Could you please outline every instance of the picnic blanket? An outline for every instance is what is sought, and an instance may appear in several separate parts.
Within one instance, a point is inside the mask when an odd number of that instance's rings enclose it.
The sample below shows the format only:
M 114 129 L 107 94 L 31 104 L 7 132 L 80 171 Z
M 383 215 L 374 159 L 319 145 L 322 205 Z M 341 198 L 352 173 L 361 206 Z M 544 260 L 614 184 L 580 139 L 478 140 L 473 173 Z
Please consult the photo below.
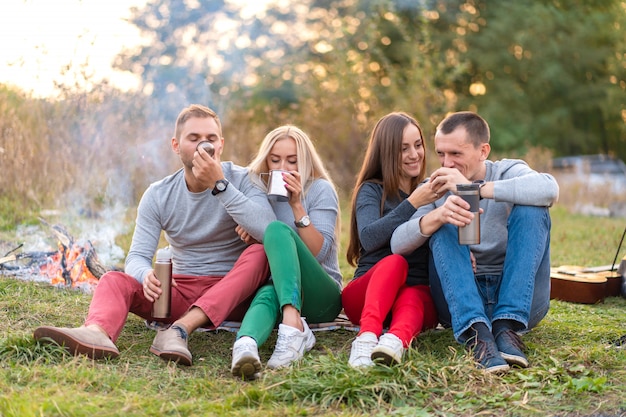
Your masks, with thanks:
M 360 327 L 350 322 L 345 314 L 340 314 L 334 321 L 322 323 L 307 323 L 310 329 L 315 332 L 343 329 L 358 332 Z M 216 327 L 200 328 L 195 331 L 203 332 L 214 331 L 216 332 L 222 330 L 236 333 L 239 329 L 241 325 L 241 322 L 233 321 L 225 321 Z M 154 330 L 161 330 L 169 327 L 169 324 L 154 321 L 150 322 L 146 320 L 145 323 L 148 328 Z

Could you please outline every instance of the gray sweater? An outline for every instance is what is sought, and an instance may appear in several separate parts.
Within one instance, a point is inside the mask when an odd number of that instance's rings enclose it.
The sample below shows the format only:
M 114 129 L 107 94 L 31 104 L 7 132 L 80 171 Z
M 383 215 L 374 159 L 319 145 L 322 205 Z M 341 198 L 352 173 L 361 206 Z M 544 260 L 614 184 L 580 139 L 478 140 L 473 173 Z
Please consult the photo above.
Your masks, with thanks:
M 331 184 L 327 181 L 323 179 L 316 179 L 308 188 L 302 203 L 311 220 L 312 225 L 323 235 L 324 241 L 321 249 L 316 258 L 332 279 L 336 281 L 340 289 L 342 288 L 342 278 L 339 267 L 338 258 L 337 222 L 337 218 L 339 214 L 339 204 L 337 195 Z M 278 219 L 295 229 L 295 221 L 291 207 L 287 202 L 279 202 L 272 200 L 270 202 Z
M 363 183 L 357 193 L 355 211 L 357 227 L 361 248 L 357 267 L 354 274 L 355 279 L 362 276 L 379 261 L 385 257 L 391 255 L 390 241 L 392 234 L 396 227 L 409 220 L 416 210 L 407 199 L 408 195 L 400 191 L 402 200 L 386 199 L 381 213 L 381 202 L 383 195 L 383 185 L 369 181 Z M 407 279 L 407 285 L 428 285 L 428 246 L 424 245 L 403 255 L 409 264 Z
M 276 218 L 264 191 L 253 185 L 248 176 L 247 170 L 230 162 L 222 162 L 223 174 L 230 184 L 225 191 L 213 196 L 210 189 L 199 193 L 193 193 L 188 190 L 185 180 L 183 169 L 149 186 L 139 203 L 134 234 L 129 252 L 126 258 L 125 271 L 140 282 L 152 267 L 152 260 L 158 245 L 162 230 L 171 248 L 173 257 L 173 273 L 178 274 L 201 276 L 226 276 L 246 246 L 235 231 L 235 227 L 240 224 L 257 240 L 261 242 L 266 226 Z
M 471 245 L 470 249 L 476 258 L 477 266 L 476 275 L 492 274 L 497 275 L 501 274 L 506 253 L 507 237 L 507 220 L 513 205 L 523 205 L 549 207 L 558 200 L 559 188 L 554 176 L 544 173 L 539 173 L 533 170 L 522 160 L 504 159 L 496 162 L 485 160 L 486 170 L 485 182 L 494 182 L 494 199 L 484 199 L 480 201 L 480 206 L 484 211 L 480 218 L 481 232 L 481 243 L 477 245 Z M 444 196 L 433 203 L 420 207 L 409 221 L 398 227 L 393 234 L 391 241 L 391 248 L 393 252 L 403 254 L 411 252 L 425 243 L 429 237 L 422 234 L 420 228 L 421 217 L 438 207 L 443 205 L 448 195 Z

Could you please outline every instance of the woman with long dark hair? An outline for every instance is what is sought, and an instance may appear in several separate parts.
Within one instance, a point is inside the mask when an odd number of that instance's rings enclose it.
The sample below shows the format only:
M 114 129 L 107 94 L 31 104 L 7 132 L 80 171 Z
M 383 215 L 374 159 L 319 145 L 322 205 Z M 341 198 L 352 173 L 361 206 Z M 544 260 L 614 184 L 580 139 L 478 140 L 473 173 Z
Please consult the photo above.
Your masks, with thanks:
M 347 253 L 348 262 L 356 268 L 353 280 L 342 291 L 342 300 L 345 312 L 350 320 L 361 328 L 352 345 L 349 362 L 352 367 L 371 366 L 377 360 L 387 364 L 400 363 L 403 355 L 413 339 L 423 330 L 437 326 L 437 316 L 428 285 L 428 245 L 424 245 L 407 256 L 391 254 L 390 239 L 395 228 L 410 219 L 418 207 L 438 199 L 438 190 L 431 188 L 430 183 L 424 183 L 426 162 L 425 144 L 421 128 L 414 118 L 404 112 L 393 112 L 381 118 L 373 129 L 362 167 L 358 176 L 352 200 L 349 247 Z M 387 324 L 390 329 L 383 335 L 383 329 Z

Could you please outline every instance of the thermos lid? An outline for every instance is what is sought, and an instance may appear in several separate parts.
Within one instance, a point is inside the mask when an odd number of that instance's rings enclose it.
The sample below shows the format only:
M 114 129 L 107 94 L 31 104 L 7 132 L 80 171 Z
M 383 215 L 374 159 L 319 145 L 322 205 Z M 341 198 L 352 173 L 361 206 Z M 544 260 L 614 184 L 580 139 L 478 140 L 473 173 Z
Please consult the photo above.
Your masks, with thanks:
M 477 193 L 480 187 L 480 183 L 469 183 L 465 184 L 458 184 L 456 185 L 458 193 L 467 194 Z
M 157 250 L 156 257 L 156 261 L 159 262 L 171 262 L 172 256 L 171 251 L 169 246 L 164 248 Z

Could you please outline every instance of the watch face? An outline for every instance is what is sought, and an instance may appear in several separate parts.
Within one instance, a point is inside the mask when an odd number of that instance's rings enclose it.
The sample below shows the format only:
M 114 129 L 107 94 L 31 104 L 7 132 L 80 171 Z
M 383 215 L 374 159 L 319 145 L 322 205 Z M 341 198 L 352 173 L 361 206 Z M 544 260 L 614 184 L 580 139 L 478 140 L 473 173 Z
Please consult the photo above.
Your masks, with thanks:
M 223 179 L 221 180 L 216 181 L 214 188 L 211 193 L 213 194 L 211 195 L 217 195 L 217 194 L 222 192 L 225 191 L 228 185 L 228 181 L 227 181 Z

